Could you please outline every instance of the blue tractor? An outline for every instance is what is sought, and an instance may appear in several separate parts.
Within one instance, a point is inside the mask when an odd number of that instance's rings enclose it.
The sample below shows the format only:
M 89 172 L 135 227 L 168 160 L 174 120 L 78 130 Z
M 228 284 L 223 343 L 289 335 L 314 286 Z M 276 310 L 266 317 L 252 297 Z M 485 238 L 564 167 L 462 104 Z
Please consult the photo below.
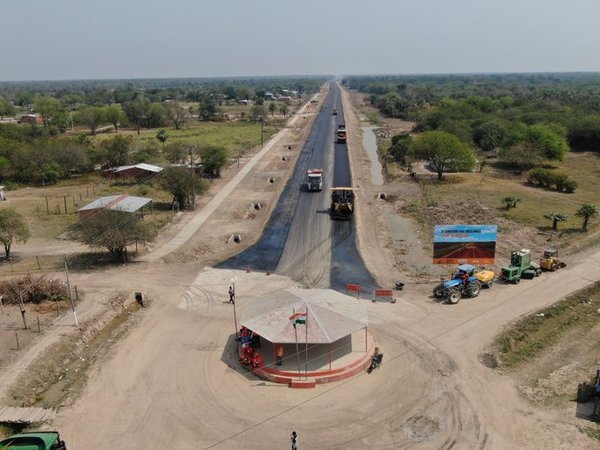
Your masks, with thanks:
M 483 282 L 475 275 L 475 266 L 468 264 L 461 264 L 450 280 L 444 281 L 434 288 L 433 293 L 436 298 L 442 299 L 447 302 L 453 304 L 458 303 L 462 297 L 472 298 L 478 296 Z

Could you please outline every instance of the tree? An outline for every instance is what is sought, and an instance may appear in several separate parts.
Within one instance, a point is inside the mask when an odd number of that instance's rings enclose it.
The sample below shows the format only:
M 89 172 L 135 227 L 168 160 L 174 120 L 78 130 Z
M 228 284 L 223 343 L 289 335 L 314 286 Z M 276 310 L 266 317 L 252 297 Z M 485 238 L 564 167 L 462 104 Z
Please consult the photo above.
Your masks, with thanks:
M 183 167 L 168 167 L 161 172 L 160 181 L 162 188 L 171 193 L 181 209 L 186 207 L 184 206 L 191 204 L 191 200 L 192 194 L 202 194 L 207 188 L 206 181 L 198 177 L 189 170 Z
M 273 102 L 272 101 L 269 105 L 268 109 L 269 111 L 272 115 L 273 116 L 277 109 L 277 105 Z
M 516 167 L 518 171 L 521 171 L 539 164 L 544 160 L 562 160 L 569 149 L 566 138 L 553 127 L 539 124 L 527 127 L 519 126 L 515 127 L 505 138 L 502 150 L 500 151 L 499 158 Z
M 520 175 L 523 171 L 541 163 L 542 159 L 537 151 L 536 152 L 531 143 L 521 142 L 508 147 L 501 148 L 499 155 L 499 159 L 515 169 L 515 170 Z
M 473 138 L 475 143 L 482 151 L 487 152 L 493 151 L 500 146 L 507 132 L 506 127 L 500 122 L 496 120 L 491 120 L 481 124 L 474 129 Z
M 280 111 L 283 114 L 284 118 L 287 114 L 289 110 L 289 107 L 287 103 L 286 102 L 282 102 L 279 107 Z
M 413 138 L 407 133 L 403 133 L 392 137 L 391 144 L 388 150 L 388 155 L 396 161 L 403 165 L 406 164 L 406 156 L 409 154 L 411 146 L 413 142 Z
M 62 108 L 60 102 L 56 99 L 52 97 L 48 96 L 37 96 L 34 101 L 34 108 L 37 113 L 41 116 L 44 126 L 47 127 L 63 113 Z
M 126 165 L 129 161 L 129 153 L 132 142 L 131 137 L 125 137 L 118 135 L 111 139 L 103 141 L 101 145 L 105 151 L 103 167 L 113 167 Z
M 169 162 L 174 163 L 180 163 L 184 161 L 189 152 L 185 144 L 181 142 L 172 142 L 166 145 L 163 149 L 164 156 Z
M 215 177 L 220 177 L 221 168 L 225 165 L 229 158 L 229 152 L 225 147 L 211 146 L 200 148 L 200 155 L 205 173 Z
M 94 247 L 106 248 L 116 261 L 127 261 L 127 247 L 137 242 L 145 242 L 151 239 L 151 232 L 149 226 L 135 214 L 106 209 L 101 209 L 91 217 L 79 222 L 76 228 L 79 233 L 79 240 L 84 243 Z
M 251 108 L 250 112 L 252 119 L 252 121 L 257 121 L 265 117 L 266 113 L 266 108 L 262 105 L 253 105 Z
M 115 129 L 115 132 L 118 132 L 118 126 L 126 117 L 120 105 L 114 104 L 109 106 L 105 110 L 105 114 L 106 120 L 112 124 Z
M 587 203 L 580 205 L 575 215 L 583 218 L 582 230 L 587 230 L 588 223 L 591 218 L 598 216 L 598 210 L 596 205 Z
M 81 108 L 78 114 L 80 122 L 86 125 L 90 130 L 92 135 L 95 135 L 95 132 L 99 125 L 105 120 L 105 112 L 104 108 L 92 106 Z
M 11 250 L 12 243 L 16 241 L 25 243 L 30 236 L 30 232 L 26 223 L 22 216 L 13 209 L 9 208 L 0 210 L 0 242 L 2 242 L 4 246 L 6 259 L 9 259 Z
M 552 229 L 556 231 L 558 226 L 558 222 L 564 221 L 568 218 L 565 214 L 555 212 L 551 212 L 544 215 L 545 218 L 552 220 Z
M 436 172 L 438 176 L 438 180 L 441 180 L 444 173 L 448 171 L 463 171 L 473 169 L 476 163 L 475 156 L 470 148 L 454 135 L 441 131 L 427 131 L 413 141 L 411 152 L 415 158 L 428 161 L 430 165 Z
M 217 115 L 217 108 L 213 99 L 211 98 L 206 98 L 200 102 L 198 107 L 199 121 L 211 121 L 215 119 Z
M 169 136 L 165 129 L 161 129 L 156 133 L 156 137 L 162 144 L 164 150 L 164 145 L 167 140 Z
M 188 114 L 186 110 L 176 101 L 171 103 L 167 106 L 166 111 L 167 119 L 172 123 L 176 130 L 180 130 L 187 120 Z
M 129 121 L 135 125 L 138 136 L 140 133 L 140 128 L 145 124 L 150 108 L 150 102 L 147 98 L 139 97 L 132 101 L 125 103 L 123 106 L 124 111 Z
M 0 96 L 0 119 L 2 119 L 7 115 L 12 115 L 15 113 L 15 109 L 13 105 L 7 102 L 4 98 Z

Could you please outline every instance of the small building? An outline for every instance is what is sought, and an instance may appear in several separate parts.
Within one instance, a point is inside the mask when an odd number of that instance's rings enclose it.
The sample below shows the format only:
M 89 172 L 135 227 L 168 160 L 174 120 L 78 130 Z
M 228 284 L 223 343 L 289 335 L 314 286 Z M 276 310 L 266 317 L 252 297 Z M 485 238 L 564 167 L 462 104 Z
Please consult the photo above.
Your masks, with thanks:
M 42 123 L 43 119 L 42 118 L 39 114 L 25 114 L 19 119 L 19 123 L 24 124 L 38 124 Z
M 137 180 L 146 179 L 161 172 L 164 168 L 157 166 L 144 163 L 139 163 L 141 164 L 122 166 L 106 169 L 104 172 L 106 177 L 110 179 L 133 179 Z
M 292 101 L 292 97 L 288 96 L 279 96 L 277 100 L 281 102 L 286 102 L 288 103 Z
M 91 217 L 99 211 L 105 209 L 133 214 L 139 212 L 143 218 L 145 209 L 149 206 L 152 213 L 152 199 L 140 197 L 131 196 L 128 194 L 122 194 L 120 195 L 113 195 L 99 198 L 79 209 L 78 212 L 80 220 L 83 220 Z

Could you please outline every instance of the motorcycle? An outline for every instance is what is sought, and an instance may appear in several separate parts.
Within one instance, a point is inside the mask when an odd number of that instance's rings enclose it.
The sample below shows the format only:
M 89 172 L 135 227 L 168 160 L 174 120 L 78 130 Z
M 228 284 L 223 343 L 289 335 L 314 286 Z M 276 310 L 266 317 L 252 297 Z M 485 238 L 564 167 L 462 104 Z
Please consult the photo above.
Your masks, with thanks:
M 382 364 L 383 355 L 384 354 L 376 352 L 372 357 L 371 363 L 367 371 L 369 375 L 373 370 L 377 368 Z

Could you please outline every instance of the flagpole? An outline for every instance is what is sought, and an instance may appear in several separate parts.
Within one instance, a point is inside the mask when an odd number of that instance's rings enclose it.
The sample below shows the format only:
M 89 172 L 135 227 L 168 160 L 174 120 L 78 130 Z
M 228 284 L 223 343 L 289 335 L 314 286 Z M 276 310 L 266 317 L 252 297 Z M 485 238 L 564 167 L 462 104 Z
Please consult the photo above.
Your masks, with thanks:
M 308 308 L 306 309 L 305 326 L 306 333 L 305 340 L 305 346 L 306 344 L 305 351 L 305 378 L 307 381 L 308 377 Z
M 298 372 L 298 377 L 301 378 L 300 359 L 298 342 L 297 331 L 297 326 L 294 317 L 294 321 L 293 325 L 295 334 L 296 352 L 297 354 Z M 295 309 L 293 309 L 293 312 L 295 316 Z

